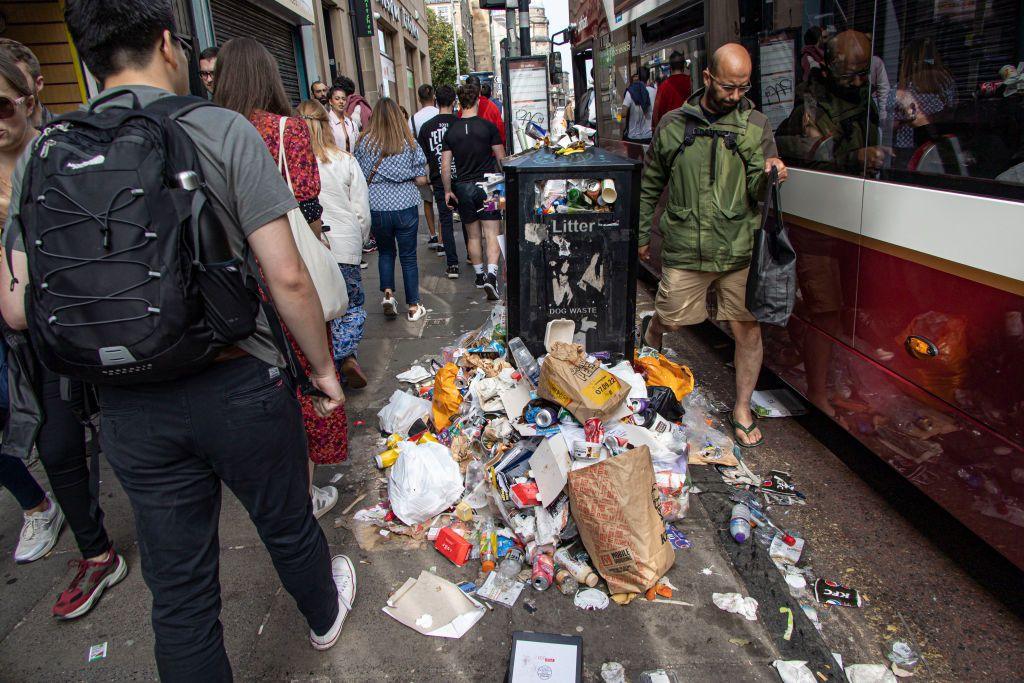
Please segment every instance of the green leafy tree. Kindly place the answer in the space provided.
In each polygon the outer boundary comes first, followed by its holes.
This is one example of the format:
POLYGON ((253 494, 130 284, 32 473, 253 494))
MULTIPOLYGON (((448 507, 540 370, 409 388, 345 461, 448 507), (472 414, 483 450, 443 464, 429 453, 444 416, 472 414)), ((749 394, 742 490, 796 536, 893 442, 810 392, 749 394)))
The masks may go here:
MULTIPOLYGON (((427 12, 428 34, 428 43, 431 66, 431 73, 432 83, 435 87, 446 84, 455 86, 457 77, 454 52, 454 38, 451 24, 438 17, 434 11, 428 8, 427 12)), ((470 70, 464 41, 459 41, 458 48, 459 64, 461 68, 461 73, 464 77, 470 70)))

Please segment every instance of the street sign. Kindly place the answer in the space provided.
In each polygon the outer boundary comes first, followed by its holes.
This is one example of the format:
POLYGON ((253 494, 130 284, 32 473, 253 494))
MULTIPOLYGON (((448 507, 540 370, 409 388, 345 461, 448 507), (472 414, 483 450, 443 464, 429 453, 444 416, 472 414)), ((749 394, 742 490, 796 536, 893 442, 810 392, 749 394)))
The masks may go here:
POLYGON ((371 4, 371 0, 351 0, 356 34, 357 37, 374 37, 374 29, 373 12, 371 4))

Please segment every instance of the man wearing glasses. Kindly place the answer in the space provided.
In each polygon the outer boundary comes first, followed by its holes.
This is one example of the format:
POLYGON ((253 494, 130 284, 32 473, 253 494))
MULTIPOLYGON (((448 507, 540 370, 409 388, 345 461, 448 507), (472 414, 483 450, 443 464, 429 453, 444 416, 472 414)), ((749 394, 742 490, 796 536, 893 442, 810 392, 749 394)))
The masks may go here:
POLYGON ((774 166, 784 180, 788 171, 778 156, 769 120, 743 95, 751 89, 752 62, 745 48, 737 44, 727 44, 716 50, 703 74, 704 88, 692 95, 680 108, 668 113, 660 121, 647 152, 641 186, 639 257, 649 261, 652 219, 664 187, 668 188, 668 205, 660 219, 662 274, 653 315, 644 318, 641 328, 642 345, 660 349, 664 333, 702 322, 707 317, 706 294, 713 285, 717 294, 717 319, 729 321, 735 341, 736 399, 731 419, 738 445, 751 448, 764 441, 750 409, 750 398, 761 368, 762 348, 759 324, 745 307, 745 290, 755 231, 760 226, 759 200, 766 190, 767 174, 774 166))
POLYGON ((209 95, 212 96, 214 89, 214 81, 216 61, 219 50, 216 46, 212 46, 205 49, 200 53, 199 57, 200 77, 209 95))
POLYGON ((883 168, 892 154, 892 149, 879 144, 879 112, 870 91, 872 55, 870 38, 860 31, 847 30, 826 41, 823 67, 813 73, 800 102, 778 129, 778 142, 787 158, 802 159, 808 167, 844 173, 860 174, 866 168, 871 173, 883 168))

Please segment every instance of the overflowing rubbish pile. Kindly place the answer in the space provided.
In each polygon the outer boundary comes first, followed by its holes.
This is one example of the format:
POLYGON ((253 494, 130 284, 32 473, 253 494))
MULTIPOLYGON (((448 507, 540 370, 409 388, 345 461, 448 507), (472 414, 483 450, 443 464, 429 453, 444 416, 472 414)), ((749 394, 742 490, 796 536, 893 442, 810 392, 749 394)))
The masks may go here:
POLYGON ((690 463, 737 465, 731 440, 710 425, 707 402, 695 388, 692 372, 649 348, 629 359, 589 353, 573 341, 575 323, 559 319, 548 324, 544 357, 534 358, 521 338, 506 339, 503 307, 497 306, 484 326, 459 338, 426 367, 417 365, 397 377, 412 389, 395 391, 378 415, 380 430, 388 436, 375 464, 387 473, 386 500, 356 513, 356 520, 372 523, 383 531, 431 541, 438 552, 459 567, 472 563, 479 568, 478 580, 462 587, 472 598, 509 607, 515 605, 528 585, 539 592, 555 587, 583 609, 603 609, 611 600, 624 605, 641 594, 651 599, 671 597, 671 587, 661 581, 674 562, 676 549, 689 545, 685 535, 672 525, 687 515, 691 485, 687 470, 690 463))
MULTIPOLYGON (((774 470, 759 478, 746 465, 732 439, 714 426, 723 409, 696 388, 692 372, 647 346, 627 358, 603 352, 590 353, 577 342, 573 320, 549 321, 542 356, 535 357, 521 338, 506 339, 504 306, 498 305, 485 324, 442 348, 439 355, 396 376, 407 387, 396 390, 377 415, 384 445, 375 462, 384 473, 379 504, 355 512, 355 519, 386 537, 394 534, 432 543, 437 552, 456 566, 477 568, 476 579, 455 584, 427 571, 409 580, 390 597, 384 612, 425 635, 459 638, 494 607, 538 609, 528 591, 557 590, 582 610, 599 610, 638 599, 672 601, 672 586, 665 576, 689 541, 676 524, 689 513, 692 465, 714 466, 726 486, 733 505, 728 527, 735 543, 762 545, 789 586, 789 592, 818 630, 817 606, 861 607, 863 599, 857 590, 817 576, 801 559, 805 542, 798 531, 786 528, 778 511, 806 501, 788 473, 774 470)), ((735 593, 714 593, 712 603, 747 620, 758 621, 758 600, 735 593)), ((776 666, 783 680, 801 680, 803 663, 786 661, 776 666)), ((915 654, 898 657, 905 670, 912 670, 915 654)), ((793 610, 779 608, 790 615, 786 641, 793 630, 793 610)))

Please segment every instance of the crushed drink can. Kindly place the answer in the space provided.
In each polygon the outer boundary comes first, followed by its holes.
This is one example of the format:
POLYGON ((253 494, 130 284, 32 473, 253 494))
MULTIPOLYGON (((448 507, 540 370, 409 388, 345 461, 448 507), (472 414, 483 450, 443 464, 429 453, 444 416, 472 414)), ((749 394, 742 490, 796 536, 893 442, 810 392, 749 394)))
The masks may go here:
POLYGON ((617 455, 625 451, 628 447, 628 441, 627 437, 609 435, 604 438, 603 443, 604 446, 611 455, 617 455))
POLYGON ((584 424, 584 428, 585 440, 590 443, 594 443, 599 444, 603 442, 605 435, 604 427, 602 421, 598 418, 589 418, 584 424))
POLYGON ((633 413, 641 413, 647 410, 650 405, 650 401, 645 398, 632 398, 628 400, 628 406, 633 413))
POLYGON ((557 420, 557 415, 551 409, 544 407, 540 407, 534 415, 532 422, 538 427, 543 429, 551 426, 557 420))
POLYGON ((534 558, 531 576, 531 583, 536 590, 543 591, 550 587, 553 581, 554 573, 554 564, 551 554, 538 552, 534 558))
POLYGON ((824 579, 817 579, 814 585, 814 594, 816 599, 822 603, 846 607, 860 607, 862 604, 862 599, 859 593, 856 589, 846 586, 841 585, 836 582, 824 579))
POLYGON ((547 135, 547 131, 534 121, 531 121, 526 124, 525 131, 526 135, 536 140, 543 140, 547 135))

